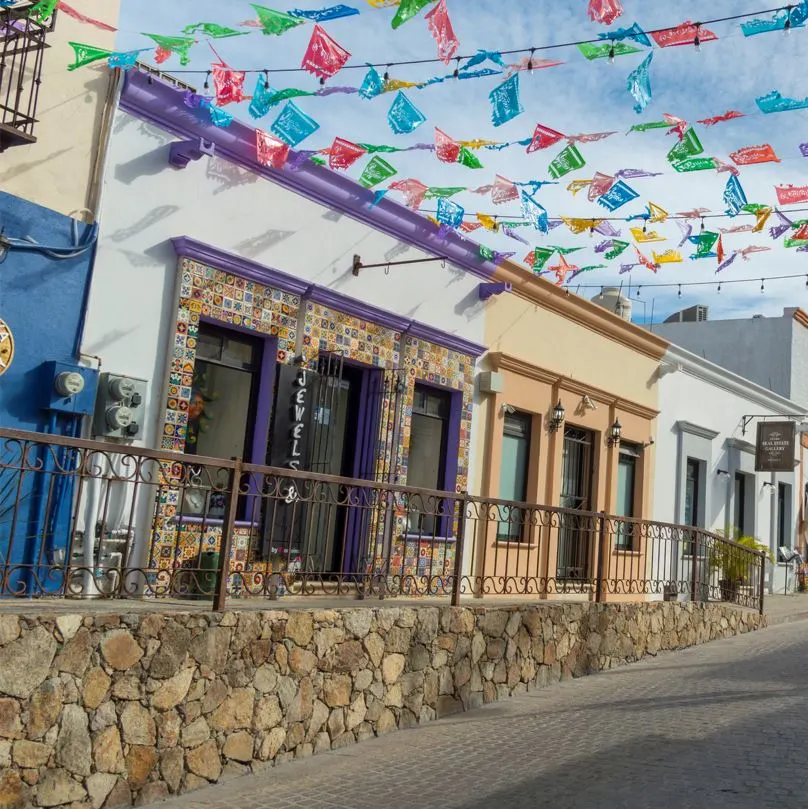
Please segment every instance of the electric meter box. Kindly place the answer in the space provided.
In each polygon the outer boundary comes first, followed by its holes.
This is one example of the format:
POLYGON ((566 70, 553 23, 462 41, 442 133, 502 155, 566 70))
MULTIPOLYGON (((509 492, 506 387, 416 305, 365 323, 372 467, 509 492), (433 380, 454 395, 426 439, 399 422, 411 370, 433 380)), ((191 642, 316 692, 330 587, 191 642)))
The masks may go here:
POLYGON ((100 375, 95 410, 93 429, 94 436, 111 439, 136 440, 142 435, 146 398, 147 384, 145 380, 105 372, 100 375))
POLYGON ((72 415, 93 415, 99 374, 96 369, 73 364, 53 361, 44 364, 45 409, 72 415))

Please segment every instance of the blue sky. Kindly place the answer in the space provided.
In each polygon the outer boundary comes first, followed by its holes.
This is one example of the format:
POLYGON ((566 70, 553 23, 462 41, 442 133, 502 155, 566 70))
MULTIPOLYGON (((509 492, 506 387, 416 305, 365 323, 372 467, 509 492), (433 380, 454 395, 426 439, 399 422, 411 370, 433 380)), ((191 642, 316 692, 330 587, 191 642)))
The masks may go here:
MULTIPOLYGON (((701 207, 723 212, 722 194, 729 174, 710 171, 676 174, 665 159, 676 138, 662 130, 625 134, 634 123, 660 120, 664 112, 692 121, 736 110, 756 114, 755 98, 776 89, 790 98, 808 97, 808 80, 797 66, 808 42, 807 29, 744 38, 736 21, 711 26, 721 41, 705 43, 699 54, 691 47, 655 49, 651 73, 653 100, 642 115, 635 114, 625 80, 646 54, 589 62, 573 47, 538 55, 565 61, 562 66, 520 74, 522 114, 499 128, 491 124, 488 94, 504 77, 457 81, 405 91, 428 120, 410 135, 393 135, 386 120, 393 93, 367 101, 355 95, 302 98, 295 102, 322 126, 301 148, 327 148, 336 135, 352 141, 401 145, 433 141, 435 126, 458 139, 515 140, 531 136, 537 122, 567 134, 618 131, 612 138, 579 147, 588 165, 536 194, 551 216, 596 217, 604 211, 583 192, 574 197, 565 189, 570 179, 590 179, 595 171, 611 174, 624 167, 663 172, 660 177, 628 180, 641 197, 617 213, 638 214, 650 200, 671 213, 701 207)), ((767 233, 724 235, 726 254, 752 244, 771 246, 773 251, 738 259, 717 277, 715 259, 687 261, 691 248, 684 246, 685 263, 664 265, 656 275, 642 267, 620 276, 619 263, 633 260, 633 250, 608 263, 591 250, 599 237, 574 236, 563 226, 545 236, 526 227, 517 231, 534 245, 585 246, 568 260, 580 266, 605 262, 609 268, 580 275, 572 285, 631 285, 638 315, 654 311, 656 320, 694 302, 709 304, 712 317, 742 317, 757 313, 776 316, 784 306, 808 305, 807 278, 769 282, 761 294, 760 277, 808 272, 808 256, 771 240, 767 233), (714 281, 716 286, 661 289, 636 289, 646 282, 714 281), (756 278, 754 283, 716 285, 736 278, 756 278)), ((590 39, 610 29, 588 21, 586 0, 446 0, 462 56, 480 49, 504 50, 590 39)), ((707 154, 729 162, 728 153, 746 146, 770 143, 783 162, 741 167, 740 179, 750 203, 776 204, 775 184, 808 185, 808 159, 800 156, 798 145, 806 140, 806 110, 765 116, 760 114, 697 131, 707 154)), ((344 0, 361 11, 359 15, 323 23, 329 34, 352 54, 349 65, 436 57, 436 47, 423 18, 424 12, 395 31, 389 26, 395 9, 373 9, 366 0, 344 0)), ((387 157, 399 172, 395 179, 416 178, 428 185, 480 186, 492 182, 496 172, 514 181, 547 180, 549 163, 564 143, 528 155, 519 147, 498 151, 480 150, 481 171, 442 163, 430 152, 397 153, 387 157)), ((202 21, 234 26, 255 16, 246 0, 170 0, 124 0, 118 45, 121 51, 149 45, 139 32, 177 35, 186 24, 202 21)), ((257 33, 213 42, 224 61, 236 69, 269 69, 272 88, 318 89, 319 81, 305 72, 279 73, 278 68, 298 67, 311 34, 311 25, 302 25, 278 38, 257 33)), ((645 30, 762 10, 769 5, 762 0, 679 0, 675 3, 622 0, 626 12, 613 27, 639 23, 645 30)), ((517 201, 494 207, 487 196, 464 193, 452 198, 468 211, 522 216, 517 201)), ((390 69, 393 77, 414 82, 451 71, 439 63, 390 69)), ((499 250, 515 250, 520 261, 530 248, 502 235, 479 230, 470 235, 499 250)), ((653 226, 668 241, 639 246, 646 255, 677 246, 681 235, 675 221, 653 226)), ((320 8, 334 4, 323 0, 270 0, 263 4, 279 10, 320 8)), ((204 39, 192 49, 190 69, 205 70, 215 57, 204 39)), ((359 86, 365 70, 342 70, 329 84, 359 86)), ((710 230, 751 221, 707 220, 710 230)), ((245 104, 227 107, 238 117, 250 121, 245 104)), ((160 68, 171 73, 181 68, 175 55, 160 68)), ((201 89, 204 74, 183 77, 201 89)), ((268 129, 278 110, 255 124, 268 129)), ((347 171, 358 178, 365 159, 347 171)), ((580 288, 577 292, 590 298, 600 290, 580 288)), ((616 223, 629 242, 628 224, 616 223)), ((249 76, 246 91, 251 92, 257 77, 249 76)))

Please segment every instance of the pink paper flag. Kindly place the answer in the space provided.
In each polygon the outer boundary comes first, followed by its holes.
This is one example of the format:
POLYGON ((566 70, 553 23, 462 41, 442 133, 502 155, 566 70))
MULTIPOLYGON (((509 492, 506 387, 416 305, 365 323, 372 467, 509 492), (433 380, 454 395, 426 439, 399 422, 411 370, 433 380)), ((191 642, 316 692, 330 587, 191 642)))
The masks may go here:
POLYGON ((658 265, 657 265, 645 256, 639 249, 635 247, 635 251, 639 262, 642 265, 656 273, 658 269, 658 265))
POLYGON ((436 155, 441 162, 449 163, 453 163, 457 162, 461 147, 460 143, 449 136, 441 130, 435 127, 435 143, 436 155))
POLYGON ((588 199, 593 202, 599 197, 607 193, 615 182, 615 177, 596 172, 588 191, 588 199))
POLYGON ((785 186, 776 186, 775 189, 779 205, 785 205, 806 202, 808 202, 808 186, 800 186, 789 185, 785 186))
POLYGON ((234 70, 222 63, 211 64, 217 106, 222 107, 230 103, 237 103, 245 100, 243 93, 243 88, 246 77, 246 72, 234 70))
POLYGON ((587 133, 567 136, 566 139, 570 144, 598 142, 617 133, 614 130, 609 132, 587 133))
POLYGON ((748 165, 769 162, 780 162, 775 153, 772 146, 768 144, 746 147, 730 154, 730 158, 738 165, 748 165))
POLYGON ((478 222, 464 221, 458 229, 463 232, 472 232, 483 226, 478 222))
POLYGON ((158 64, 162 64, 170 58, 172 54, 172 51, 168 49, 158 45, 155 49, 154 61, 158 64))
POLYGON ((541 59, 534 57, 526 56, 521 58, 519 62, 508 65, 509 70, 507 75, 521 71, 530 71, 558 66, 564 64, 563 61, 548 59, 541 59))
POLYGON ((755 226, 748 224, 743 225, 737 225, 732 227, 726 228, 719 228, 719 232, 722 234, 731 234, 743 232, 752 232, 755 226))
POLYGON ((771 250, 771 248, 767 246, 760 246, 752 245, 739 250, 738 252, 744 260, 748 261, 751 254, 759 252, 766 252, 771 250))
POLYGON ((515 184, 509 180, 497 174, 494 183, 491 193, 491 199, 494 204, 499 204, 519 198, 519 193, 515 184))
POLYGON ((256 129, 257 149, 257 160, 262 165, 278 169, 282 168, 288 157, 290 149, 289 145, 283 141, 274 137, 259 129, 256 129))
POLYGON ((118 29, 101 21, 88 17, 74 9, 62 0, 59 0, 56 7, 60 11, 71 17, 79 22, 92 25, 102 30, 113 32, 117 31, 118 29))
POLYGON ((717 35, 707 29, 703 26, 698 26, 691 21, 687 21, 676 27, 654 32, 650 34, 660 47, 666 47, 688 45, 694 45, 697 35, 701 43, 718 39, 717 35))
POLYGON ((717 173, 721 173, 728 172, 735 176, 739 176, 740 172, 737 168, 731 165, 724 162, 717 158, 713 158, 715 166, 717 173))
POLYGON ((404 204, 408 207, 414 210, 418 210, 423 201, 428 190, 428 186, 413 178, 394 182, 390 184, 389 190, 401 191, 404 196, 404 204))
POLYGON ((559 259, 559 263, 548 267, 547 270, 555 274, 556 276, 556 285, 561 286, 566 279, 567 274, 578 271, 580 268, 577 266, 569 264, 564 256, 560 254, 559 259))
POLYGON ((313 32, 302 62, 301 67, 316 76, 323 79, 332 77, 342 68, 350 57, 350 53, 333 40, 319 24, 315 24, 313 32))
POLYGON ((677 133, 679 140, 683 140, 685 132, 688 126, 687 121, 667 113, 663 113, 663 118, 667 123, 671 124, 671 128, 667 134, 677 133))
POLYGON ((457 50, 459 43, 452 26, 446 6, 446 0, 441 0, 430 12, 425 15, 429 30, 438 45, 438 56, 444 63, 448 64, 457 50))
POLYGON ((704 119, 697 121, 697 123, 707 126, 711 126, 737 118, 745 117, 744 113, 732 110, 722 115, 704 119))
POLYGON ((527 147, 526 152, 530 153, 547 148, 565 138, 563 134, 543 125, 537 124, 532 141, 527 147))
POLYGON ((619 0, 590 0, 588 8, 588 15, 591 20, 606 25, 610 25, 625 12, 619 0))
POLYGON ((328 163, 330 168, 334 170, 343 170, 348 168, 359 159, 366 154, 366 149, 352 142, 336 137, 329 151, 328 163))

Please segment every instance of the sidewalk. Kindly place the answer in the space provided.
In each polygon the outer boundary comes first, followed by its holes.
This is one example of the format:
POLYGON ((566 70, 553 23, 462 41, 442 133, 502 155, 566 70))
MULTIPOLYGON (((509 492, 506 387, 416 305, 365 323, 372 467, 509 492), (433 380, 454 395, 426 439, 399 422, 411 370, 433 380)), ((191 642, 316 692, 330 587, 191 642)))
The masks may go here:
POLYGON ((798 593, 786 595, 766 595, 764 599, 764 611, 769 626, 803 620, 808 620, 808 593, 798 593))

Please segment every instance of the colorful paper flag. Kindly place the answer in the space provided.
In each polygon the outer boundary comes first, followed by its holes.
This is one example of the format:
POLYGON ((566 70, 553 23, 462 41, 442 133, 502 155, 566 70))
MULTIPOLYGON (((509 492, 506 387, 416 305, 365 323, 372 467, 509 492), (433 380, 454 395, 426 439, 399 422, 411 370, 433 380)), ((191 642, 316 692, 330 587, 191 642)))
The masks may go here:
POLYGON ((682 263, 683 259, 681 253, 674 249, 670 249, 659 254, 652 250, 653 263, 657 265, 675 263, 682 263))
POLYGON ((547 148, 564 139, 565 137, 562 133, 545 126, 538 124, 535 130, 531 141, 526 150, 528 153, 547 148))
POLYGON ((610 211, 616 210, 634 199, 638 198, 639 194, 630 187, 624 181, 620 180, 612 185, 608 192, 598 198, 597 203, 610 211))
POLYGON ((303 23, 303 20, 284 12, 278 11, 254 4, 250 4, 257 14, 265 35, 280 35, 293 28, 303 23))
POLYGON ((28 12, 29 16, 39 23, 48 23, 53 15, 54 11, 58 4, 58 0, 39 0, 28 12))
POLYGON ((458 157, 457 163, 471 169, 481 169, 484 167, 479 159, 471 150, 466 147, 461 147, 458 157))
POLYGON ((776 186, 775 189, 779 205, 785 205, 808 202, 808 185, 802 186, 787 185, 785 186, 776 186))
POLYGON ((89 45, 73 42, 68 42, 68 45, 74 49, 74 62, 66 68, 69 72, 96 61, 109 58, 114 52, 89 45))
POLYGON ((461 148, 460 143, 452 138, 444 132, 436 127, 435 130, 435 149, 436 155, 441 162, 448 163, 453 163, 457 161, 461 148))
POLYGON ((449 64, 459 46, 459 42, 454 32, 446 5, 446 0, 439 0, 438 4, 429 12, 425 16, 429 30, 438 45, 438 56, 445 64, 449 64))
POLYGON ((553 179, 557 179, 571 172, 579 169, 586 165, 585 161, 578 148, 574 145, 569 145, 558 154, 549 165, 548 170, 550 175, 553 179))
POLYGON ((662 242, 666 241, 666 237, 660 236, 656 231, 651 231, 643 230, 643 228, 634 227, 629 229, 634 239, 639 243, 658 242, 662 242))
POLYGON ((619 42, 628 39, 646 47, 651 47, 652 44, 645 31, 635 22, 630 28, 621 28, 607 32, 598 34, 598 38, 604 40, 610 40, 615 42, 619 42))
POLYGON ((390 184, 389 189, 399 191, 404 195, 404 204, 408 207, 414 210, 418 210, 423 201, 429 187, 416 179, 408 179, 394 182, 390 184))
POLYGON ((628 242, 617 239, 612 239, 610 247, 604 254, 604 258, 611 260, 616 258, 622 254, 631 244, 628 242))
POLYGON ((212 75, 214 83, 216 102, 217 106, 224 106, 230 103, 238 103, 245 100, 243 88, 246 77, 245 72, 232 69, 223 63, 211 64, 212 75))
POLYGON ((725 257, 725 253, 723 245, 723 238, 720 234, 716 244, 716 253, 717 263, 720 264, 724 262, 725 257))
POLYGON ((315 24, 313 32, 301 64, 302 68, 323 80, 332 77, 343 67, 350 57, 350 53, 333 40, 319 24, 315 24))
POLYGON ((319 124, 297 107, 293 102, 289 100, 271 126, 271 131, 278 137, 293 147, 297 145, 319 128, 319 124))
POLYGON ((397 11, 391 23, 393 29, 396 29, 404 23, 408 21, 418 14, 423 8, 435 0, 401 0, 397 11))
POLYGON ((653 56, 653 52, 650 52, 640 65, 633 71, 629 75, 627 82, 627 88, 635 101, 634 109, 638 114, 642 113, 650 102, 652 97, 652 91, 650 81, 649 70, 653 56))
POLYGON ((614 184, 616 180, 613 176, 606 175, 599 172, 596 172, 592 180, 588 193, 588 197, 589 201, 595 201, 600 197, 607 193, 614 184))
POLYGON ((647 268, 656 273, 658 269, 658 267, 655 263, 650 260, 635 246, 634 248, 639 264, 647 268))
POLYGON ((621 56, 642 52, 641 48, 621 42, 597 44, 596 43, 584 42, 577 46, 582 55, 587 59, 591 60, 621 56))
POLYGON ((798 99, 784 98, 778 91, 774 90, 765 96, 756 99, 756 103, 759 109, 765 114, 770 114, 779 112, 790 111, 808 108, 808 98, 802 99, 798 99))
POLYGON ((714 158, 708 157, 693 157, 672 164, 674 169, 680 173, 715 169, 716 166, 714 158))
POLYGON ((437 205, 437 213, 436 217, 439 222, 451 228, 457 229, 462 223, 465 211, 463 207, 453 201, 443 198, 439 198, 437 205))
POLYGON ((515 184, 509 180, 497 174, 491 191, 491 199, 493 204, 501 204, 519 198, 519 192, 515 184))
POLYGON ((365 167, 359 179, 359 183, 366 188, 370 188, 391 177, 397 173, 395 169, 386 161, 378 155, 374 156, 365 167))
POLYGON ((711 126, 734 119, 745 117, 745 114, 737 111, 729 111, 725 114, 704 119, 698 121, 696 122, 706 126, 711 126))
POLYGON ((359 89, 359 95, 364 99, 370 99, 374 98, 383 92, 384 88, 384 84, 382 78, 373 66, 369 66, 369 70, 365 76, 362 84, 359 89))
POLYGON ((525 257, 525 262, 534 272, 538 272, 542 271, 550 258, 551 258, 555 251, 551 248, 537 247, 525 257))
POLYGON ((697 155, 703 153, 704 149, 694 129, 689 127, 684 134, 681 140, 673 145, 666 157, 671 164, 697 155))
POLYGON ((186 26, 182 29, 183 33, 187 35, 200 34, 206 37, 214 39, 225 38, 248 35, 249 32, 238 31, 234 29, 213 23, 205 22, 201 22, 186 26))
POLYGON ((329 150, 328 165, 333 170, 342 170, 346 169, 367 153, 365 149, 355 143, 336 137, 332 145, 329 150))
POLYGON ((265 77, 259 75, 251 100, 248 110, 251 117, 255 119, 259 119, 265 116, 273 105, 272 99, 276 92, 270 88, 265 77))
POLYGON ((282 168, 287 161, 290 149, 288 143, 273 137, 260 129, 256 129, 257 147, 257 161, 262 165, 278 169, 282 168))
POLYGON ((695 45, 697 35, 700 43, 717 40, 717 35, 703 26, 694 23, 689 20, 679 25, 680 26, 650 33, 652 37, 659 47, 667 47, 689 45, 695 45))
POLYGON ((767 162, 780 162, 776 155, 772 146, 768 144, 746 147, 729 154, 729 157, 738 165, 744 165, 757 164, 767 162))
POLYGON ((524 111, 520 101, 519 92, 519 74, 517 73, 507 79, 492 90, 489 96, 492 107, 492 121, 494 126, 500 126, 516 117, 524 111))
POLYGON ((588 11, 588 15, 591 20, 606 25, 610 25, 625 12, 619 0, 589 0, 588 11))
POLYGON ((396 134, 409 134, 426 121, 426 118, 404 94, 401 90, 396 96, 388 112, 387 120, 392 131, 396 134))
POLYGON ((727 215, 733 217, 739 213, 747 203, 747 199, 743 189, 737 176, 731 175, 727 182, 723 196, 724 203, 728 206, 726 210, 727 215))
POLYGON ((527 193, 523 191, 521 194, 521 202, 523 215, 534 228, 539 231, 545 233, 549 232, 548 221, 548 214, 545 208, 541 205, 527 193))
POLYGON ((143 35, 148 37, 154 41, 158 47, 163 52, 160 57, 156 56, 155 60, 158 64, 167 60, 173 52, 179 56, 180 64, 186 67, 190 62, 190 58, 189 49, 195 44, 195 40, 191 37, 173 37, 144 33, 143 35))
POLYGON ((322 22, 357 15, 359 14, 359 10, 342 4, 337 5, 317 10, 311 10, 291 9, 288 14, 316 22, 322 22))

